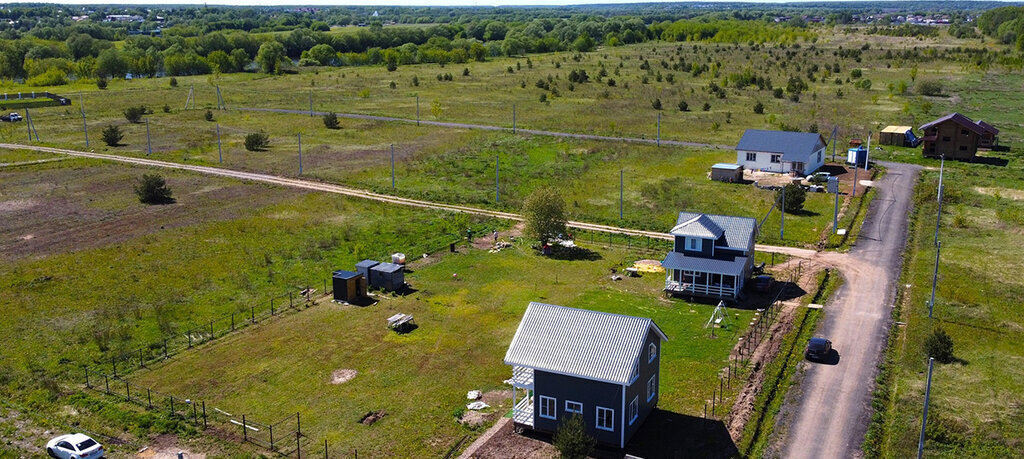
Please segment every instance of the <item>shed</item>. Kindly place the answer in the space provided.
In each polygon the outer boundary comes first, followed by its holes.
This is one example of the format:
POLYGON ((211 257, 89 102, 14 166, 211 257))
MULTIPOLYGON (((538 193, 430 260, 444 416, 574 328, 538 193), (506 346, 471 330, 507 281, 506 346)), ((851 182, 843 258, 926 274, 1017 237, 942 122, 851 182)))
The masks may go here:
POLYGON ((380 288, 389 291, 397 291, 403 288, 405 284, 404 279, 404 271, 402 266, 391 263, 380 263, 370 269, 371 274, 370 285, 376 288, 380 288))
POLYGON ((855 167, 863 167, 866 163, 868 159, 868 152, 866 148, 862 146, 848 149, 847 159, 846 163, 855 167))
POLYGON ((711 179, 717 181, 732 183, 742 182, 743 176, 743 165, 724 163, 717 163, 712 166, 711 173, 711 179))
POLYGON ((367 293, 367 281, 363 274, 355 272, 342 270, 338 270, 333 273, 333 293, 335 301, 351 303, 365 297, 367 293))
POLYGON ((374 286, 376 285, 372 276, 371 269, 381 263, 380 262, 368 259, 360 262, 355 265, 357 272, 363 275, 369 285, 374 286))
POLYGON ((914 134, 911 126, 897 126, 889 126, 881 130, 880 135, 880 143, 883 145, 887 145, 905 147, 912 147, 917 140, 914 134))

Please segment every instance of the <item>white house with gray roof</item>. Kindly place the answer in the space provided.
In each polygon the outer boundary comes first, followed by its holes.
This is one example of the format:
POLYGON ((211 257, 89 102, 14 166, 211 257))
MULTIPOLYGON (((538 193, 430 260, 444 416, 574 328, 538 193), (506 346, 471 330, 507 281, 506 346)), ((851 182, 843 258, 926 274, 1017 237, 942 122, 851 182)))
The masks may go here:
POLYGON ((747 170, 757 170, 782 173, 794 172, 801 175, 809 175, 824 165, 826 142, 820 134, 796 132, 747 129, 736 147, 737 157, 737 164, 743 165, 747 170))
POLYGON ((513 386, 513 421, 516 427, 554 433, 563 419, 574 414, 580 415, 584 421, 587 434, 602 444, 623 448, 658 403, 661 345, 668 339, 651 319, 531 302, 527 309, 504 358, 504 363, 513 367, 513 377, 509 381, 513 386))
POLYGON ((666 292, 676 294, 728 299, 735 299, 739 297, 753 267, 754 250, 758 224, 754 218, 717 215, 688 212, 681 212, 670 233, 674 238, 674 247, 662 263, 666 270, 666 292))

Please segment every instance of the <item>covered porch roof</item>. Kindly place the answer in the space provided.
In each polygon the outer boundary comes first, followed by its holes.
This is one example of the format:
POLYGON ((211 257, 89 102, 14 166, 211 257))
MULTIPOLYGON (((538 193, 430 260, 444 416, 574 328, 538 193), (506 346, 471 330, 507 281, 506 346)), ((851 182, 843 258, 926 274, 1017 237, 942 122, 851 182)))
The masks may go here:
POLYGON ((662 264, 667 269, 672 269, 729 275, 742 276, 748 261, 748 257, 739 256, 735 257, 731 260, 726 260, 696 257, 690 257, 678 252, 669 252, 662 264))

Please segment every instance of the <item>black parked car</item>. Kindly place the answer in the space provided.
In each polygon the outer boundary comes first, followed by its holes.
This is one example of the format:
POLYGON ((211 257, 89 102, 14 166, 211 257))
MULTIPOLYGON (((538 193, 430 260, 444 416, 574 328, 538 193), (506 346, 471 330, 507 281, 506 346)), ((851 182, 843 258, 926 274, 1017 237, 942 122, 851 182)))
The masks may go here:
POLYGON ((811 338, 808 343, 805 352, 805 357, 809 360, 821 361, 829 357, 832 350, 832 343, 828 340, 824 338, 811 338))

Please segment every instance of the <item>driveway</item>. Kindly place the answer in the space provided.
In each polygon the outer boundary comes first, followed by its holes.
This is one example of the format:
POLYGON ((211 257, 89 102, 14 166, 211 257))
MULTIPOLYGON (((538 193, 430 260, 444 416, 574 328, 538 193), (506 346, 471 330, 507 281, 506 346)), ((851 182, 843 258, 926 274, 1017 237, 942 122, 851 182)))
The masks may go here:
POLYGON ((834 262, 843 274, 844 283, 825 308, 825 315, 817 335, 829 338, 841 357, 837 365, 806 364, 796 405, 784 408, 790 412, 788 429, 775 430, 787 434, 781 441, 783 458, 844 458, 861 456, 861 446, 871 415, 870 400, 878 365, 887 341, 896 284, 900 273, 912 195, 920 167, 906 164, 884 163, 889 172, 875 184, 878 194, 871 205, 856 243, 848 255, 822 253, 822 261, 834 262))

